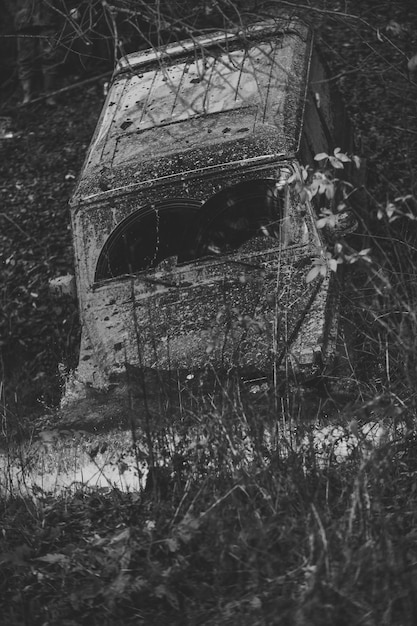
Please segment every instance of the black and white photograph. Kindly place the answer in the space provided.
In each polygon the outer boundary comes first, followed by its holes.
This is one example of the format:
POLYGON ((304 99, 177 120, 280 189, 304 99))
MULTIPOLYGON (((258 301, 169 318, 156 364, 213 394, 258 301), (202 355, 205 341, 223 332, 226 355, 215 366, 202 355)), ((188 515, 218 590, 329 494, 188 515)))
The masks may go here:
POLYGON ((6 626, 413 626, 417 625, 417 1, 407 0, 0 0, 0 624, 6 626))

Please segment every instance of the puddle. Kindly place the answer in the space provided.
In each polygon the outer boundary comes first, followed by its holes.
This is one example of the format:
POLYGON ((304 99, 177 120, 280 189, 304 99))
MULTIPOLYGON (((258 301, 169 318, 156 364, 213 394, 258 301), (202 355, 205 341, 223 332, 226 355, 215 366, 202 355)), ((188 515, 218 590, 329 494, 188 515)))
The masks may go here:
POLYGON ((353 454, 359 452, 362 457, 365 457, 374 450, 394 439, 394 432, 383 425, 379 422, 369 422, 360 427, 354 420, 350 425, 345 426, 328 424, 324 426, 318 425, 314 425, 311 431, 303 437, 302 443, 301 447, 305 449, 313 449, 319 466, 322 467, 327 465, 331 459, 341 464, 353 454))
POLYGON ((0 494, 4 496, 37 494, 42 492, 56 494, 74 491, 81 487, 95 489, 118 489, 124 491, 135 491, 145 487, 148 472, 147 465, 144 461, 145 451, 138 449, 134 452, 130 433, 121 431, 110 432, 105 435, 96 436, 80 431, 73 432, 43 431, 38 440, 0 453, 0 494))
MULTIPOLYGON (((132 445, 132 435, 130 431, 115 430, 99 434, 75 431, 44 430, 36 441, 28 442, 9 450, 0 452, 0 496, 5 497, 24 495, 36 497, 41 494, 61 494, 74 492, 78 489, 116 489, 133 492, 141 491, 146 487, 149 457, 144 436, 136 435, 136 445, 132 445)), ((384 425, 378 421, 369 422, 361 427, 354 421, 349 426, 312 424, 290 427, 281 421, 263 429, 260 440, 240 425, 237 431, 230 436, 223 427, 220 418, 216 436, 210 440, 217 424, 206 432, 202 424, 196 425, 184 434, 164 431, 162 445, 160 439, 159 444, 164 453, 154 452, 154 458, 158 466, 164 466, 172 473, 173 459, 177 456, 187 460, 189 468, 223 467, 226 461, 231 472, 244 468, 248 470, 255 461, 258 466, 260 461, 267 466, 272 455, 278 453, 284 459, 295 452, 303 458, 314 459, 320 469, 332 463, 342 464, 354 455, 359 460, 368 458, 377 449, 404 434, 403 429, 384 425), (223 447, 222 458, 218 452, 223 447)))

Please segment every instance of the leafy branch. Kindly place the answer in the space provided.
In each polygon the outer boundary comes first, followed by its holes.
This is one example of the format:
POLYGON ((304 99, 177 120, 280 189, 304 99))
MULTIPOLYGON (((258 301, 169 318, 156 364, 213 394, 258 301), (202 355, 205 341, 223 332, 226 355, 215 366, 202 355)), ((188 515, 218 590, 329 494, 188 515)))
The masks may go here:
POLYGON ((334 236, 341 237, 356 230, 357 223, 349 206, 349 197, 356 190, 351 183, 334 175, 338 171, 343 170, 346 163, 353 163, 358 170, 361 166, 361 159, 356 155, 347 155, 337 146, 331 154, 324 152, 315 155, 314 160, 322 165, 314 170, 309 166, 303 166, 288 179, 288 184, 292 186, 298 194, 302 204, 315 201, 318 218, 316 222, 317 229, 325 229, 329 239, 334 245, 334 250, 322 250, 319 256, 313 259, 311 268, 306 276, 306 282, 310 284, 316 277, 325 277, 330 272, 337 272, 338 266, 343 263, 353 263, 359 260, 370 261, 369 253, 371 249, 365 249, 357 253, 345 254, 343 244, 337 240, 334 244, 334 236))

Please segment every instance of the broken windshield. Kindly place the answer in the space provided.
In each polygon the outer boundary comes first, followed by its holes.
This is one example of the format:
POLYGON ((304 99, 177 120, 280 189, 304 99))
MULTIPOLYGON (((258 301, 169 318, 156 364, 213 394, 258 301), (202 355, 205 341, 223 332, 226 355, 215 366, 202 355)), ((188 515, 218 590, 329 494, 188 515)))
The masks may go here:
POLYGON ((227 254, 239 249, 249 241, 262 238, 261 247, 275 247, 280 245, 285 206, 285 189, 274 180, 261 179, 246 181, 224 189, 213 196, 204 204, 197 200, 177 199, 158 203, 141 208, 120 223, 111 234, 102 249, 97 265, 95 282, 154 268, 166 258, 175 257, 177 263, 185 263, 209 256, 227 254))

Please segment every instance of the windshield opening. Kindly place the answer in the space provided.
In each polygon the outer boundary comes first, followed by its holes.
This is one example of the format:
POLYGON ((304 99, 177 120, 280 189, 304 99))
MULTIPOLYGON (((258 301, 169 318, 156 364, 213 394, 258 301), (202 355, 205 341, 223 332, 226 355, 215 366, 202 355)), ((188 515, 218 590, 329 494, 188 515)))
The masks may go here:
POLYGON ((194 221, 188 232, 184 249, 184 255, 178 260, 189 260, 214 255, 230 253, 240 248, 253 239, 261 237, 270 239, 279 242, 284 211, 284 200, 283 193, 276 181, 263 179, 243 182, 228 188, 224 189, 209 199, 195 216, 194 221))
POLYGON ((164 259, 173 256, 178 256, 184 251, 184 235, 196 212, 201 206, 201 202, 197 200, 176 199, 142 207, 123 220, 113 231, 103 247, 98 260, 95 276, 95 282, 153 268, 164 259))

